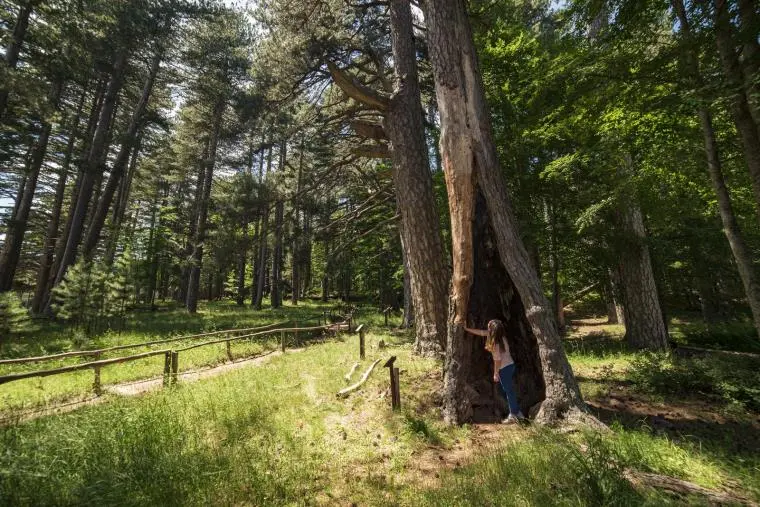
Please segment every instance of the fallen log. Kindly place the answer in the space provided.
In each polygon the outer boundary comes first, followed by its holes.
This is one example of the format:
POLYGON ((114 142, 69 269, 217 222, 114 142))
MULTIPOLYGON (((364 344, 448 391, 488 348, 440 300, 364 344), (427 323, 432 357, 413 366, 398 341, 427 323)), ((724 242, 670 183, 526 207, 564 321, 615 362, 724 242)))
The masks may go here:
POLYGON ((378 358, 368 369, 357 383, 343 389, 337 393, 337 397, 344 397, 361 387, 365 383, 369 377, 373 370, 380 361, 378 358))

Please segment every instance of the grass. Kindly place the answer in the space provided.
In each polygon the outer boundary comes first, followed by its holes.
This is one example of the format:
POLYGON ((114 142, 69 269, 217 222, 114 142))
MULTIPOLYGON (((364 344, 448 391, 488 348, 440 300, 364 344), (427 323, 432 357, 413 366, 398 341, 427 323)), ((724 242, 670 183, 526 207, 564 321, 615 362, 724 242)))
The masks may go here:
MULTIPOLYGON (((659 473, 695 482, 705 487, 739 490, 760 501, 760 453, 748 441, 759 436, 753 404, 736 405, 719 393, 705 406, 722 424, 654 428, 651 418, 626 413, 627 407, 607 417, 612 429, 607 435, 588 432, 562 434, 539 428, 492 427, 495 437, 485 441, 480 428, 448 428, 440 421, 440 363, 412 357, 408 335, 388 334, 381 325, 383 316, 365 312, 358 321, 369 324, 367 355, 352 379, 358 378, 374 359, 396 354, 401 372, 403 410, 393 414, 389 408, 387 372, 379 366, 361 390, 344 399, 335 397, 358 354, 355 336, 308 346, 305 351, 276 356, 261 365, 227 372, 223 375, 132 398, 109 395, 108 403, 0 428, 0 505, 60 505, 83 504, 132 505, 403 505, 660 505, 701 502, 699 498, 674 498, 654 489, 634 489, 622 474, 626 468, 659 473), (377 346, 381 339, 389 346, 382 351, 377 346)), ((570 358, 586 397, 592 403, 625 390, 641 403, 690 402, 678 387, 690 377, 666 364, 660 369, 637 366, 645 356, 626 350, 616 329, 603 329, 605 335, 582 333, 567 340, 570 358)), ((286 310, 281 315, 262 315, 221 304, 205 308, 195 326, 208 325, 214 314, 248 325, 318 309, 317 305, 286 310)), ((752 379, 745 364, 725 364, 720 371, 735 374, 735 383, 745 388, 752 379)), ((127 373, 114 368, 112 381, 127 373)), ((90 375, 82 379, 82 389, 89 389, 90 375)), ((224 357, 222 345, 214 353, 224 357)), ((196 361, 214 361, 204 355, 196 361)), ((161 371, 151 363, 146 369, 161 371)))
MULTIPOLYGON (((0 357, 7 358, 43 355, 74 350, 102 348, 158 340, 169 337, 208 332, 224 329, 255 327, 289 320, 298 322, 300 326, 318 325, 323 311, 332 308, 334 304, 325 304, 305 300, 296 307, 288 306, 275 310, 250 311, 228 302, 201 305, 198 314, 190 315, 181 308, 166 307, 155 313, 143 312, 132 314, 127 322, 129 332, 110 331, 86 341, 76 334, 57 325, 50 326, 6 344, 0 357)), ((62 375, 22 380, 4 385, 0 388, 0 413, 4 419, 13 416, 9 413, 91 396, 94 377, 92 371, 86 370, 62 375)), ((163 372, 163 356, 156 356, 136 361, 104 367, 101 374, 101 382, 105 385, 157 377, 163 372)), ((195 349, 182 353, 180 359, 181 371, 215 365, 227 361, 226 348, 224 343, 195 349)), ((261 353, 276 347, 276 337, 261 337, 251 341, 231 343, 233 357, 245 357, 261 353)), ((49 369, 91 361, 92 358, 81 357, 32 364, 0 366, 0 375, 19 372, 49 369)), ((196 339, 118 351, 104 355, 103 359, 168 348, 178 348, 191 343, 198 343, 196 339)), ((368 324, 379 323, 383 316, 367 311, 357 312, 368 324)))

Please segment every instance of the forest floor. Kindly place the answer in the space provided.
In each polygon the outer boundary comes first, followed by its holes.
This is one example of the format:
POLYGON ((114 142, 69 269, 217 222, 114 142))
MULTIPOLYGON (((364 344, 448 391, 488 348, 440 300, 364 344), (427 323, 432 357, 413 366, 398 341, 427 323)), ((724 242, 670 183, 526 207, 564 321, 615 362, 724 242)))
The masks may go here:
MULTIPOLYGON (((588 319, 574 320, 565 342, 569 356, 591 410, 612 427, 607 435, 586 431, 563 433, 532 426, 485 424, 448 428, 440 421, 441 364, 410 355, 410 335, 383 327, 381 315, 365 312, 358 321, 369 326, 367 356, 350 380, 355 381, 374 360, 396 355, 401 374, 402 411, 391 412, 387 373, 379 364, 363 388, 343 399, 334 394, 349 383, 344 378, 358 358, 355 335, 308 345, 301 354, 270 354, 269 359, 192 382, 135 396, 104 394, 106 402, 61 414, 0 427, 0 505, 74 504, 189 505, 562 505, 707 504, 716 499, 699 493, 686 495, 630 478, 650 474, 687 481, 737 503, 760 502, 760 362, 749 356, 714 355, 687 357, 630 352, 621 340, 623 328, 588 319)), ((216 320, 218 328, 253 325, 318 314, 319 305, 305 305, 275 313, 237 310, 229 304, 205 307, 193 327, 187 326, 177 332, 196 332, 216 320)), ((102 342, 166 335, 166 331, 143 333, 132 331, 102 342)), ((23 394, 47 400, 34 384, 6 399, 18 400, 23 394)), ((118 384, 140 372, 119 373, 115 366, 111 384, 118 384)), ((137 322, 153 315, 136 315, 129 329, 151 328, 151 324, 137 322)), ((259 344, 260 349, 237 350, 238 357, 271 349, 273 344, 259 344)), ((198 356, 198 362, 225 361, 222 348, 217 359, 198 356)), ((11 346, 14 355, 27 355, 18 343, 11 346)), ((152 364, 144 372, 154 376, 162 367, 152 364)), ((11 386, 23 381, 0 386, 0 400, 11 386)), ((174 320, 174 311, 167 311, 161 320, 174 320)), ((685 343, 689 334, 672 333, 685 343)), ((85 394, 91 382, 91 372, 83 386, 85 394)), ((60 337, 59 350, 70 347, 60 337)))

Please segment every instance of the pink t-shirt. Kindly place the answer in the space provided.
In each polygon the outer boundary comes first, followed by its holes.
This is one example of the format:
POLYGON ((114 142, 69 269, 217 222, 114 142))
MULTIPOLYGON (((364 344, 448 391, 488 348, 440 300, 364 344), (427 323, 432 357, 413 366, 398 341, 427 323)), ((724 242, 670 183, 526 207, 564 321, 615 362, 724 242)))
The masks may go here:
POLYGON ((502 341, 504 348, 503 352, 498 344, 494 343, 493 349, 491 353, 495 362, 499 364, 499 369, 503 368, 514 363, 514 361, 510 353, 509 347, 507 341, 502 337, 502 341))

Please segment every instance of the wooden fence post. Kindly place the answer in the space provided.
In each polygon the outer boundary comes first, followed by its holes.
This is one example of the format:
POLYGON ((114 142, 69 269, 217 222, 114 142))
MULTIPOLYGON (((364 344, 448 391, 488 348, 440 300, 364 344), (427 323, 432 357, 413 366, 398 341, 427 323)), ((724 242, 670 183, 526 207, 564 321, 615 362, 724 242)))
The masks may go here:
POLYGON ((178 352, 172 350, 171 355, 171 383, 176 384, 178 380, 178 352))
POLYGON ((401 408, 400 395, 400 388, 399 375, 400 373, 399 368, 394 367, 392 370, 392 375, 393 379, 392 386, 392 395, 393 393, 392 402, 392 406, 395 411, 401 408))
POLYGON ((294 322, 294 326, 295 330, 294 335, 294 344, 296 347, 300 346, 299 336, 298 329, 298 321, 294 322))
POLYGON ((398 368, 394 368, 394 363, 397 359, 396 356, 392 356, 383 366, 389 368, 390 378, 391 397, 392 407, 393 410, 400 408, 400 394, 398 382, 398 378, 399 372, 398 368))
POLYGON ((171 375, 172 354, 169 350, 165 353, 164 372, 163 385, 166 386, 170 385, 171 380, 170 373, 171 375))
POLYGON ((281 352, 284 353, 286 348, 285 339, 285 332, 283 331, 281 331, 281 352))
POLYGON ((227 356, 230 362, 234 361, 233 360, 233 358, 231 350, 231 341, 227 341, 226 344, 226 348, 227 356))
POLYGON ((353 316, 349 315, 347 321, 348 319, 348 327, 347 332, 350 333, 352 332, 352 317, 353 316))
MULTIPOLYGON (((100 396, 102 394, 101 383, 101 366, 94 366, 93 371, 94 369, 94 377, 93 390, 96 396, 100 396)), ((94 355, 96 361, 100 359, 100 352, 94 355)))
POLYGON ((358 326, 357 330, 359 334, 359 351, 360 359, 365 359, 365 338, 364 325, 362 324, 362 325, 358 326))

